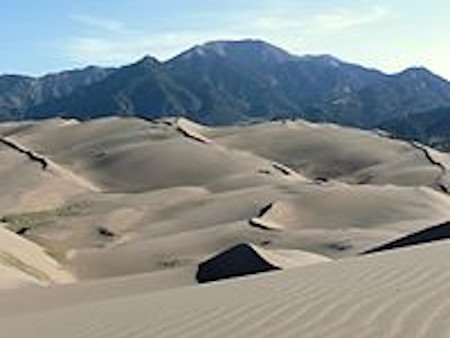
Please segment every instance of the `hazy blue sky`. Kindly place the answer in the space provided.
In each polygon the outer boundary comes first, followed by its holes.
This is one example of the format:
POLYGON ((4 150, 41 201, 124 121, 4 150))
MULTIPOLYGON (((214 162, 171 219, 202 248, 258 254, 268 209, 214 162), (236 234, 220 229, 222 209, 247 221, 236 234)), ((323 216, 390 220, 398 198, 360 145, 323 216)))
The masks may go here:
POLYGON ((209 40, 253 38, 264 39, 297 54, 328 53, 343 59, 392 72, 411 66, 423 65, 450 79, 450 19, 450 0, 382 0, 378 1, 352 0, 268 0, 167 0, 161 1, 139 0, 71 0, 0 0, 0 73, 27 73, 36 74, 92 64, 105 65, 119 65, 132 62, 146 54, 152 55, 164 60, 189 47, 209 40))

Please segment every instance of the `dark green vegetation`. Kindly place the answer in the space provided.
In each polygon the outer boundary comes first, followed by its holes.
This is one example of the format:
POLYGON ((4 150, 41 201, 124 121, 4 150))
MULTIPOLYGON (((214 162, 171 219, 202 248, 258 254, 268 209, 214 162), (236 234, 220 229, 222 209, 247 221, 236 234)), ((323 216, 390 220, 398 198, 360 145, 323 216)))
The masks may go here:
POLYGON ((22 235, 25 235, 28 231, 33 230, 37 227, 48 224, 58 218, 64 218, 68 217, 79 216, 82 212, 84 205, 80 203, 67 206, 52 210, 40 211, 34 212, 30 212, 18 214, 7 215, 0 217, 0 222, 7 224, 9 229, 13 231, 22 235))
MULTIPOLYGON (((448 148, 448 139, 442 143, 441 133, 448 135, 448 114, 436 109, 450 107, 450 83, 424 68, 410 68, 400 73, 391 75, 344 62, 330 56, 296 56, 262 41, 246 40, 237 42, 213 42, 193 48, 166 62, 161 62, 148 56, 136 63, 116 69, 103 69, 95 67, 36 78, 16 76, 0 76, 0 120, 34 119, 61 116, 87 119, 110 115, 137 116, 149 119, 172 115, 184 116, 202 123, 211 124, 229 124, 287 118, 302 118, 315 121, 325 121, 366 128, 376 127, 394 119, 408 117, 406 127, 400 119, 400 135, 448 148), (417 133, 417 129, 406 130, 407 126, 420 124, 424 119, 431 125, 417 133), (447 131, 435 128, 435 124, 440 125, 445 124, 447 131)), ((396 121, 387 124, 389 130, 397 132, 396 121)))
POLYGON ((450 151, 450 108, 442 108, 430 112, 418 114, 413 114, 402 118, 398 118, 385 123, 380 127, 401 138, 418 141, 422 143, 428 144, 438 149, 446 151, 450 151))

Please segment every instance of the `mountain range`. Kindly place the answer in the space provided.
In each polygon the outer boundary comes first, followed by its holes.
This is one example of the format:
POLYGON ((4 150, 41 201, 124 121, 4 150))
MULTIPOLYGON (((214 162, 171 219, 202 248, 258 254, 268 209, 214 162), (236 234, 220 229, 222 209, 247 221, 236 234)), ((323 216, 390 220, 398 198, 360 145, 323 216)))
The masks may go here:
POLYGON ((113 115, 136 116, 151 119, 166 116, 183 116, 205 124, 221 125, 291 118, 301 118, 314 121, 323 121, 365 128, 384 128, 409 139, 418 139, 448 150, 450 125, 441 123, 442 118, 448 121, 450 102, 450 82, 424 68, 411 68, 396 74, 387 74, 380 71, 345 62, 329 55, 297 56, 268 43, 256 40, 217 41, 194 47, 165 62, 147 56, 135 63, 118 68, 91 67, 37 78, 14 75, 0 76, 0 121, 28 119, 39 119, 60 116, 77 118, 81 120, 113 115), (417 129, 410 125, 420 123, 424 119, 432 122, 427 129, 427 137, 419 137, 417 129), (438 125, 439 138, 433 136, 438 125))

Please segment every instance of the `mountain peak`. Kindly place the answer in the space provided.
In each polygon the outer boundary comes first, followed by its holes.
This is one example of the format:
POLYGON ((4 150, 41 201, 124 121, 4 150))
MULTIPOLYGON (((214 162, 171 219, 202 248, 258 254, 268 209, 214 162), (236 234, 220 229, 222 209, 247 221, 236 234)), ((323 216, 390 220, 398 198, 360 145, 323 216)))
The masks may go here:
POLYGON ((284 50, 262 40, 247 39, 243 40, 234 40, 236 41, 221 40, 208 42, 204 44, 196 46, 179 56, 186 58, 195 57, 203 57, 213 55, 217 57, 221 57, 254 59, 257 58, 266 61, 274 61, 280 63, 292 60, 292 59, 297 58, 284 50))
POLYGON ((433 73, 433 72, 426 68, 422 66, 414 66, 416 67, 411 67, 404 70, 394 75, 404 79, 415 80, 419 79, 426 80, 433 80, 446 81, 445 79, 433 73))
POLYGON ((338 67, 342 65, 345 62, 343 62, 339 59, 331 55, 327 54, 320 54, 316 55, 305 55, 299 58, 302 60, 309 61, 317 61, 322 62, 334 67, 338 67))
POLYGON ((413 66, 415 67, 410 67, 396 74, 396 75, 400 76, 415 77, 420 76, 424 76, 434 75, 431 71, 426 68, 422 66, 413 66))
MULTIPOLYGON (((213 50, 217 49, 226 48, 242 48, 251 49, 251 48, 255 49, 257 48, 263 50, 263 49, 268 50, 281 50, 281 49, 269 43, 262 40, 252 39, 245 39, 241 40, 218 40, 207 42, 199 46, 201 48, 205 48, 213 50)), ((283 51, 287 54, 287 52, 283 51)))
POLYGON ((159 65, 160 63, 160 61, 153 57, 149 55, 145 55, 144 57, 137 61, 134 65, 145 66, 152 66, 159 65))

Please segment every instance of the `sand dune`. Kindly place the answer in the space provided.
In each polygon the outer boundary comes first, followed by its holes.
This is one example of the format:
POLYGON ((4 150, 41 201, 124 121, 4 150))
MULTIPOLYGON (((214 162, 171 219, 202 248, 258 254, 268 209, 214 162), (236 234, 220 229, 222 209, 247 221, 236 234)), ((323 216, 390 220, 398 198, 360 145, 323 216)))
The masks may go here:
POLYGON ((280 162, 310 178, 336 179, 355 184, 369 184, 424 185, 433 186, 436 178, 440 176, 440 169, 429 163, 423 152, 406 142, 394 140, 369 132, 326 124, 320 125, 298 121, 285 123, 277 122, 256 125, 244 128, 217 128, 204 133, 210 138, 216 142, 231 148, 244 149, 260 156, 280 162))
POLYGON ((427 228, 423 230, 409 234, 403 237, 371 249, 363 253, 366 253, 364 254, 378 252, 388 250, 409 246, 413 246, 436 241, 444 240, 450 238, 450 221, 445 223, 441 224, 427 228))
MULTIPOLYGON (((449 243, 445 241, 439 243, 362 257, 315 265, 198 287, 173 290, 169 292, 147 294, 142 290, 135 294, 129 288, 129 293, 109 300, 87 300, 67 307, 61 304, 54 305, 45 311, 45 304, 28 310, 25 314, 14 314, 14 308, 0 318, 0 328, 11 337, 23 337, 33 335, 40 337, 55 337, 65 335, 73 337, 129 336, 140 337, 158 336, 163 337, 292 337, 445 337, 449 331, 448 281, 450 268, 448 259, 449 243)), ((59 300, 67 297, 70 305, 70 292, 59 294, 59 300)))
POLYGON ((197 280, 201 283, 209 282, 224 279, 271 271, 281 269, 265 259, 258 252, 256 248, 248 244, 239 244, 209 259, 204 262, 200 263, 196 276, 197 280))
MULTIPOLYGON (((4 136, 23 148, 43 156, 51 164, 44 171, 13 150, 4 148, 7 159, 4 166, 17 162, 13 169, 2 174, 0 178, 11 191, 3 197, 4 203, 0 215, 7 218, 9 228, 44 247, 79 279, 92 279, 143 273, 165 274, 172 270, 186 269, 193 272, 201 262, 243 242, 250 242, 272 252, 279 250, 306 251, 334 258, 351 256, 446 221, 450 218, 450 198, 441 192, 433 190, 437 172, 420 150, 406 143, 385 138, 375 134, 329 125, 317 125, 303 122, 273 123, 244 127, 208 128, 184 119, 166 119, 152 122, 131 118, 108 118, 82 123, 67 123, 58 119, 21 125, 5 126, 1 129, 4 136), (362 182, 358 178, 367 171, 373 173, 371 181, 362 182), (403 180, 410 175, 420 187, 412 186, 403 180), (19 184, 15 173, 24 171, 19 184), (39 181, 39 188, 33 188, 34 179, 39 181), (339 172, 325 174, 332 169, 339 172)), ((177 285, 196 282, 193 274, 191 279, 182 279, 177 285)), ((432 155, 445 160, 445 155, 437 152, 432 155)))
POLYGON ((381 188, 376 186, 363 186, 333 185, 324 189, 322 186, 309 186, 303 190, 298 189, 298 195, 285 200, 280 200, 273 203, 263 215, 259 218, 267 223, 278 224, 280 228, 292 228, 296 229, 305 228, 316 228, 320 227, 329 228, 361 227, 368 228, 375 226, 391 225, 396 222, 404 220, 415 220, 439 218, 445 219, 450 217, 449 211, 450 207, 449 201, 440 194, 428 188, 401 188, 393 186, 386 186, 381 188))
POLYGON ((22 133, 15 134, 10 137, 27 147, 35 150, 99 185, 104 191, 125 192, 139 192, 178 186, 207 184, 213 180, 226 176, 252 172, 254 176, 258 176, 253 171, 257 168, 271 167, 271 162, 249 153, 225 151, 222 147, 210 146, 180 132, 178 124, 170 125, 163 123, 149 123, 135 119, 110 119, 95 121, 84 124, 66 125, 41 133, 33 133, 29 129, 22 133), (189 153, 189 161, 181 160, 189 153))
POLYGON ((0 172, 2 191, 0 198, 0 208, 2 214, 26 211, 33 211, 57 207, 61 205, 70 198, 86 192, 86 188, 78 183, 57 171, 57 168, 52 166, 43 171, 40 164, 36 164, 31 161, 25 156, 11 149, 3 144, 0 144, 0 172))
POLYGON ((448 199, 443 195, 428 188, 366 187, 359 186, 354 189, 345 185, 330 187, 319 185, 305 185, 295 189, 267 186, 215 193, 199 188, 182 188, 162 190, 142 194, 85 195, 60 208, 43 213, 11 215, 13 222, 12 228, 16 231, 23 227, 23 218, 27 221, 28 230, 25 236, 44 246, 54 255, 60 257, 69 268, 81 279, 117 276, 145 272, 153 272, 182 267, 194 267, 207 258, 243 241, 249 241, 272 250, 277 249, 304 250, 332 257, 348 256, 408 234, 448 220, 450 208, 448 199), (263 221, 266 227, 254 227, 255 220, 263 221), (262 216, 256 217, 268 205, 273 205, 262 216), (275 226, 278 231, 267 231, 275 226))
POLYGON ((209 128, 179 117, 146 122, 135 118, 106 118, 85 122, 56 120, 0 125, 0 185, 0 219, 4 225, 0 232, 0 288, 4 289, 0 298, 0 330, 10 336, 60 337, 63 333, 69 336, 222 336, 226 337, 271 336, 331 337, 336 336, 443 336, 448 328, 439 324, 441 316, 447 315, 446 290, 448 244, 446 240, 450 216, 449 173, 450 159, 448 155, 418 144, 391 139, 379 134, 326 124, 314 124, 300 121, 276 122, 245 126, 209 128), (224 279, 228 280, 206 285, 197 283, 224 279), (387 250, 380 254, 362 255, 379 250, 387 250), (390 250, 404 246, 408 249, 390 250))
POLYGON ((68 283, 76 280, 53 259, 45 253, 44 249, 33 243, 24 239, 8 230, 0 226, 0 289, 11 288, 19 286, 22 284, 47 285, 57 283, 68 283))
POLYGON ((197 280, 201 283, 242 276, 264 272, 314 264, 330 261, 327 257, 297 250, 269 250, 250 244, 246 243, 237 245, 205 261, 200 264, 196 276, 197 280))

